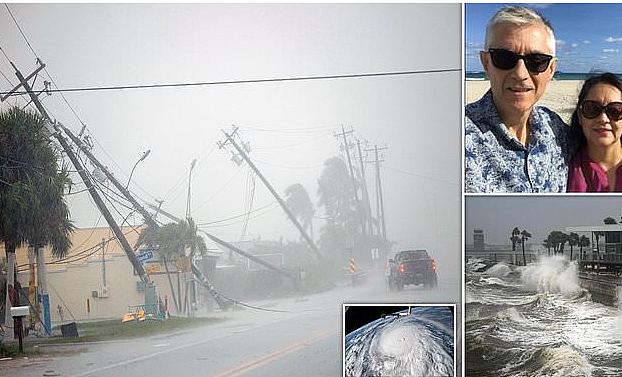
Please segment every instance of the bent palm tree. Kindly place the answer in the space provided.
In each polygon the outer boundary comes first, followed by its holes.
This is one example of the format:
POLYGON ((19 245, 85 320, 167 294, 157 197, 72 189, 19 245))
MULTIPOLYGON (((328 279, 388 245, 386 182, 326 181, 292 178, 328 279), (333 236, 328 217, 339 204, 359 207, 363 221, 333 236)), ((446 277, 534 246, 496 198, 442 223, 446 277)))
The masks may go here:
POLYGON ((313 239, 313 227, 312 220, 315 213, 315 210, 307 191, 301 184, 297 183, 286 187, 285 192, 286 198, 285 202, 292 213, 302 224, 303 230, 310 230, 310 238, 313 239))
POLYGON ((64 257, 71 246, 70 233, 74 228, 69 218, 69 211, 62 192, 69 183, 66 165, 59 170, 58 162, 60 155, 50 140, 44 126, 44 119, 33 112, 14 107, 0 113, 0 241, 5 243, 5 250, 7 254, 7 288, 5 304, 5 324, 10 320, 8 306, 15 303, 15 295, 13 291, 16 248, 27 242, 36 247, 40 247, 50 244, 55 257, 64 257))
POLYGON ((526 230, 524 230, 520 232, 520 233, 522 248, 523 258, 524 266, 526 266, 525 246, 525 241, 529 239, 531 236, 531 234, 526 230))
POLYGON ((141 231, 134 249, 136 249, 144 244, 154 249, 159 255, 164 265, 172 297, 176 310, 178 313, 182 310, 181 295, 180 288, 178 287, 176 296, 170 274, 168 262, 180 257, 186 257, 192 259, 193 255, 198 251, 201 255, 205 255, 207 251, 207 247, 203 238, 196 233, 198 229, 193 219, 189 218, 176 223, 170 223, 161 227, 148 225, 141 231), (190 254, 186 256, 185 253, 186 248, 190 250, 190 254))

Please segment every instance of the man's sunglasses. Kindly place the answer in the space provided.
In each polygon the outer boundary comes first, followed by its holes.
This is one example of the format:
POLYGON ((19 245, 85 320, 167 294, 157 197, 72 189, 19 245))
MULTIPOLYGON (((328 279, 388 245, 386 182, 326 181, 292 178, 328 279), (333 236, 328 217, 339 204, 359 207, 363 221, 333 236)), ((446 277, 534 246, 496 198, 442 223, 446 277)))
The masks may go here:
POLYGON ((527 69, 532 72, 540 73, 545 71, 548 67, 551 60, 552 60, 553 56, 545 54, 537 53, 521 55, 508 50, 492 48, 487 51, 491 57, 493 65, 498 69, 507 70, 513 69, 516 65, 519 59, 523 60, 527 69))
POLYGON ((618 121, 622 119, 622 102, 612 102, 604 106, 598 102, 591 100, 587 100, 582 103, 580 108, 582 113, 585 118, 589 119, 593 119, 599 116, 604 111, 609 119, 612 121, 618 121))

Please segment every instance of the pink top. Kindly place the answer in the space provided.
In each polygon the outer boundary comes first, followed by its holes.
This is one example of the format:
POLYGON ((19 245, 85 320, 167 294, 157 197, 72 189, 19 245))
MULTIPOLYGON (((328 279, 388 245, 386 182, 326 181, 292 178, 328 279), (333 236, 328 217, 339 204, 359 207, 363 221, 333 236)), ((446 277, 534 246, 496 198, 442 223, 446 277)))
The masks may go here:
MULTIPOLYGON (((587 148, 584 147, 573 157, 568 167, 568 177, 567 192, 609 192, 609 185, 606 173, 601 166, 591 160, 587 153, 587 148), (592 189, 588 189, 588 182, 586 182, 586 176, 591 183, 592 189), (582 171, 585 170, 585 177, 582 171)), ((622 163, 617 167, 616 176, 615 192, 622 192, 622 163)))

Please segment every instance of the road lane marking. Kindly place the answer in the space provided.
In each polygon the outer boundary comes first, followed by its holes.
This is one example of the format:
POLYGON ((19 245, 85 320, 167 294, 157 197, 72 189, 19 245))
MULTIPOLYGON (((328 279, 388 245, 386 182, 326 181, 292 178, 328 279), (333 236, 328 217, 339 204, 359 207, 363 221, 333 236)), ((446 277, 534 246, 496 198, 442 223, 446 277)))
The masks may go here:
POLYGON ((312 345, 317 342, 339 333, 340 329, 331 329, 316 336, 293 344, 264 356, 241 365, 233 369, 210 376, 213 377, 235 377, 268 364, 273 361, 285 356, 303 347, 312 345))
MULTIPOLYGON (((167 349, 157 352, 141 356, 131 359, 92 370, 69 376, 72 377, 81 377, 115 368, 136 362, 141 361, 186 348, 195 346, 231 336, 237 333, 235 332, 226 332, 226 333, 191 343, 183 344, 183 345, 167 349)), ((289 317, 290 318, 281 319, 249 328, 246 331, 257 329, 278 323, 293 318, 289 317)))

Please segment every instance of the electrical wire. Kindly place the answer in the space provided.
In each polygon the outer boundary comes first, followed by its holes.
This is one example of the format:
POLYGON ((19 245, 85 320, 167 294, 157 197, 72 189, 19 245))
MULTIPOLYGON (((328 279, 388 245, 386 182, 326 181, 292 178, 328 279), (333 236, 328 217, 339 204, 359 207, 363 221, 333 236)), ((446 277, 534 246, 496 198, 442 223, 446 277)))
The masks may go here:
POLYGON ((38 57, 25 35, 14 16, 13 15, 7 3, 4 4, 6 8, 14 22, 28 46, 37 59, 38 59, 38 57))
POLYGON ((199 209, 201 208, 212 200, 225 189, 228 188, 229 184, 234 179, 238 176, 239 173, 243 171, 240 166, 238 166, 233 174, 223 185, 220 189, 219 189, 206 200, 199 205, 198 206, 194 206, 194 210, 195 212, 199 209))
POLYGON ((242 241, 245 235, 250 217, 250 214, 252 210, 255 194, 255 182, 256 184, 255 176, 253 171, 249 170, 247 178, 247 188, 246 192, 247 192, 245 200, 245 211, 246 215, 244 218, 243 226, 240 238, 240 241, 242 241))
MULTIPOLYGON (((240 224, 241 223, 245 221, 244 218, 243 220, 227 224, 213 225, 202 225, 202 228, 212 228, 227 227, 240 224)), ((272 208, 262 211, 264 212, 257 213, 253 216, 248 218, 250 219, 254 219, 265 215, 277 209, 279 207, 274 207, 276 208, 272 208)), ((259 210, 256 211, 259 212, 259 210)))
POLYGON ((389 167, 385 165, 382 165, 381 168, 413 176, 426 179, 431 180, 450 185, 455 186, 460 186, 460 184, 458 183, 453 182, 440 179, 427 176, 411 172, 398 169, 389 167))
MULTIPOLYGON (((14 87, 14 85, 4 73, 0 69, 0 73, 5 79, 9 84, 10 85, 14 87)), ((1 50, 1 46, 0 48, 1 50)))
POLYGON ((315 169, 320 168, 324 166, 323 164, 311 166, 288 166, 270 163, 253 158, 253 162, 275 167, 287 169, 315 169))
MULTIPOLYGON (((242 214, 223 219, 214 221, 201 223, 197 223, 198 226, 205 226, 209 225, 216 224, 223 222, 241 217, 246 216, 246 212, 242 214)), ((271 206, 277 203, 277 201, 273 201, 273 202, 257 208, 251 211, 251 213, 253 213, 261 210, 271 206)))
POLYGON ((281 126, 281 128, 275 129, 254 127, 250 126, 239 126, 239 130, 250 132, 256 131, 257 132, 270 132, 286 134, 295 133, 293 134, 304 133, 320 133, 331 132, 339 125, 335 125, 331 126, 311 127, 294 128, 290 126, 281 126))
MULTIPOLYGON (((339 79, 396 76, 423 74, 445 73, 450 72, 461 72, 461 68, 452 68, 450 69, 416 70, 410 71, 377 72, 371 73, 331 75, 290 77, 278 78, 253 79, 237 80, 229 80, 205 82, 176 83, 160 84, 128 85, 103 86, 97 87, 68 88, 64 89, 52 89, 48 91, 49 93, 60 92, 87 92, 135 89, 169 88, 180 87, 214 86, 219 85, 245 84, 275 82, 309 81, 339 79)), ((0 96, 8 93, 6 92, 0 92, 0 96)), ((15 94, 23 94, 28 92, 18 92, 15 94)))
POLYGON ((293 144, 271 147, 253 147, 253 151, 270 150, 278 149, 282 149, 294 147, 310 143, 315 142, 319 139, 325 138, 328 137, 332 137, 332 134, 324 134, 326 135, 321 135, 304 141, 293 144))
MULTIPOLYGON (((5 6, 14 22, 36 59, 40 62, 42 61, 38 56, 16 19, 13 15, 10 9, 6 3, 5 6)), ((61 91, 58 91, 66 104, 71 111, 78 120, 82 126, 86 127, 86 124, 82 120, 74 109, 70 104, 67 99, 61 91)), ((116 162, 105 150, 101 144, 97 140, 89 129, 89 133, 98 145, 123 174, 127 176, 116 162)), ((44 71, 56 89, 59 89, 58 86, 45 66, 44 71)), ((137 184, 134 184, 138 187, 145 193, 153 199, 156 199, 148 193, 145 189, 141 187, 137 184)), ((47 93, 52 93, 48 89, 47 93)))

